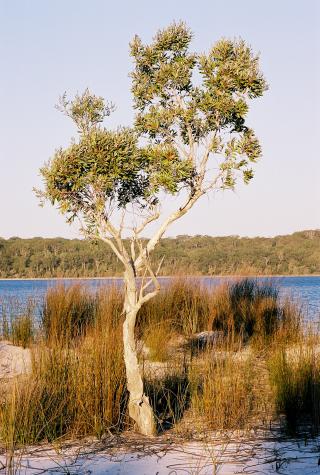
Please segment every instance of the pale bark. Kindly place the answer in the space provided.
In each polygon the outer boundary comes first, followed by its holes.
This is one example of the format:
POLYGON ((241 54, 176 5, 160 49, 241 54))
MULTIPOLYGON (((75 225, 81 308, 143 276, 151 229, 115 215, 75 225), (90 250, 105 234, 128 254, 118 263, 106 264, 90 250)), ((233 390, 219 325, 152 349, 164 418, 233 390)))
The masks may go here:
POLYGON ((174 222, 179 219, 187 213, 204 193, 200 188, 194 194, 189 197, 187 201, 182 207, 170 214, 168 218, 162 223, 158 229, 150 239, 144 249, 140 253, 138 257, 135 262, 136 269, 140 269, 144 260, 148 259, 149 255, 154 249, 170 225, 174 222))
POLYGON ((156 426, 153 411, 150 405, 148 397, 144 393, 143 381, 137 355, 137 350, 135 336, 135 326, 137 314, 141 305, 137 298, 136 280, 133 270, 127 269, 124 275, 125 285, 125 300, 124 304, 125 320, 123 326, 124 358, 126 370, 127 382, 127 387, 129 394, 129 415, 135 422, 136 428, 141 434, 149 436, 155 435, 156 431, 156 426))
MULTIPOLYGON (((135 240, 131 244, 131 259, 130 259, 119 234, 109 222, 106 223, 105 228, 115 240, 114 242, 104 235, 100 236, 102 240, 108 243, 124 265, 125 269, 124 276, 125 289, 124 310, 125 320, 123 326, 124 359, 125 363, 127 380, 127 387, 129 394, 129 416, 135 421, 136 429, 139 433, 148 436, 156 435, 156 425, 153 411, 148 398, 145 394, 142 376, 138 360, 135 336, 135 325, 138 312, 142 305, 154 297, 159 291, 160 287, 156 277, 157 273, 153 273, 149 260, 150 254, 154 249, 169 226, 175 221, 180 218, 189 211, 196 202, 204 193, 200 186, 194 193, 190 195, 184 205, 170 215, 160 226, 153 236, 150 238, 145 247, 141 247, 138 257, 135 256, 135 240), (143 280, 138 293, 136 278, 137 273, 141 271, 143 269, 150 275, 150 281, 143 285, 143 280), (152 284, 154 289, 146 293, 143 292, 152 284)), ((141 232, 147 224, 159 218, 160 214, 157 210, 152 217, 147 219, 143 226, 135 230, 141 232)), ((135 232, 135 239, 137 239, 137 232, 135 232)))

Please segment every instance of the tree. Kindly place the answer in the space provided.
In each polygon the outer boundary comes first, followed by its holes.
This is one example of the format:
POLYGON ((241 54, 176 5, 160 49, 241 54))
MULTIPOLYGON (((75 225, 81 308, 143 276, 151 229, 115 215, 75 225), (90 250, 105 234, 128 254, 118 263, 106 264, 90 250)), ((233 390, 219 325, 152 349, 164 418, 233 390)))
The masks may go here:
POLYGON ((69 222, 79 217, 84 234, 89 238, 100 239, 108 244, 123 265, 125 285, 123 339, 129 401, 129 413, 141 434, 155 434, 155 423, 152 409, 145 394, 137 356, 134 330, 137 314, 142 305, 154 297, 160 289, 156 270, 151 266, 150 255, 170 225, 187 213, 202 196, 214 190, 234 188, 238 177, 248 184, 253 176, 251 166, 261 155, 260 145, 252 129, 244 123, 248 110, 248 100, 262 96, 267 87, 259 68, 258 59, 244 41, 219 40, 206 55, 189 52, 192 34, 183 23, 173 24, 157 33, 150 45, 144 45, 137 35, 131 43, 131 55, 134 61, 134 69, 132 73, 132 91, 136 113, 134 125, 130 128, 106 129, 102 123, 114 107, 87 90, 69 102, 65 94, 60 101, 60 108, 77 126, 79 135, 77 140, 73 139, 69 147, 57 150, 52 158, 41 170, 45 189, 37 192, 40 198, 58 206, 69 222), (163 203, 166 195, 174 196, 177 207, 170 215, 164 216, 163 203), (153 222, 151 238, 142 239, 142 235, 153 222), (124 232, 129 239, 123 240, 124 232))

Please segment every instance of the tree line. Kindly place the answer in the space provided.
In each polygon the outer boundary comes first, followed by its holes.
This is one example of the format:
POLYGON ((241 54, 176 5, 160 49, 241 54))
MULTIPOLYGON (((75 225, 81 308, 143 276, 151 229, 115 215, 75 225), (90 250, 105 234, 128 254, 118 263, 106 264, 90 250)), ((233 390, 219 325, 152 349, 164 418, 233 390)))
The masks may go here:
MULTIPOLYGON (((218 237, 181 235, 174 238, 164 238, 151 256, 155 265, 163 258, 160 274, 165 275, 185 274, 189 275, 254 274, 262 275, 281 274, 320 274, 320 230, 309 230, 271 238, 261 237, 252 238, 235 236, 218 237)), ((36 278, 120 276, 122 271, 121 264, 108 245, 100 241, 73 239, 36 237, 29 239, 13 237, 7 239, 0 238, 0 278, 36 278)))

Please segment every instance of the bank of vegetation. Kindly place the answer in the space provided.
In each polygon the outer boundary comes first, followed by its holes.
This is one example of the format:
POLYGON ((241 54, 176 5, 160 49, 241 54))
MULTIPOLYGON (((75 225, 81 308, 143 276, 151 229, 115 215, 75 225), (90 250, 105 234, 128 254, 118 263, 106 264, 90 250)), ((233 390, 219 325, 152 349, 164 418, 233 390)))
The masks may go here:
MULTIPOLYGON (((164 258, 161 270, 161 275, 173 275, 182 274, 197 275, 246 274, 265 275, 320 274, 320 230, 310 230, 271 238, 249 238, 234 236, 221 237, 199 236, 181 236, 163 239, 153 254, 154 262, 164 258)), ((33 278, 119 276, 122 271, 121 265, 108 246, 103 243, 75 239, 71 240, 60 238, 47 239, 43 238, 23 239, 14 237, 6 240, 0 238, 0 278, 33 278)))
MULTIPOLYGON (((164 288, 159 295, 140 310, 136 330, 145 387, 156 415, 159 433, 168 429, 183 436, 200 435, 209 430, 250 429, 280 425, 284 431, 297 434, 301 430, 312 435, 320 428, 319 398, 320 378, 319 339, 305 328, 300 308, 289 301, 280 301, 277 288, 269 283, 246 278, 224 284, 214 289, 203 288, 197 281, 179 279, 164 288)), ((100 438, 106 434, 123 432, 133 427, 127 413, 127 395, 122 340, 122 291, 118 288, 101 289, 96 293, 91 293, 84 287, 78 285, 70 287, 58 286, 47 291, 40 328, 35 328, 30 313, 12 322, 4 320, 3 337, 31 349, 32 359, 32 373, 20 377, 8 386, 1 387, 0 424, 0 444, 11 456, 16 448, 29 444, 75 439, 90 435, 100 438)))

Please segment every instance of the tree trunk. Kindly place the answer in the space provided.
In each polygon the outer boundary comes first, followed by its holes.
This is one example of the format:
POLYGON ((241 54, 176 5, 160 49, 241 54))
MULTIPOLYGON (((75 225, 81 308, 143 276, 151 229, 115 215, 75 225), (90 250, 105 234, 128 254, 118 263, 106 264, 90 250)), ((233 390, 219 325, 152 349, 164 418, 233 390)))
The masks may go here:
POLYGON ((143 382, 137 356, 137 352, 135 336, 134 332, 135 328, 136 317, 139 309, 137 302, 137 293, 135 277, 130 271, 126 271, 124 275, 125 285, 125 300, 124 304, 125 318, 123 326, 124 359, 125 363, 127 380, 127 387, 129 394, 129 415, 135 422, 137 431, 144 435, 150 436, 155 435, 156 431, 155 421, 153 411, 149 403, 149 399, 144 393, 143 382))

